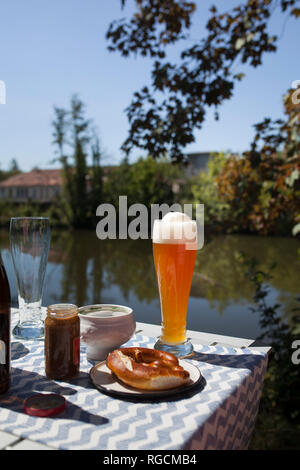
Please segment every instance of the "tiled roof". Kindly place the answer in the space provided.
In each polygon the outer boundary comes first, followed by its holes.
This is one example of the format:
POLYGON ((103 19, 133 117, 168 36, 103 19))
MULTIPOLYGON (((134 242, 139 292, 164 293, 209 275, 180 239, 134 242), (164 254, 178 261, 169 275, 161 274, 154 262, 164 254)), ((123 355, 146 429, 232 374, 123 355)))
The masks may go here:
POLYGON ((30 172, 26 173, 21 173, 11 177, 5 180, 0 183, 0 187, 38 186, 59 186, 62 184, 61 171, 56 169, 52 170, 43 170, 35 169, 30 172))

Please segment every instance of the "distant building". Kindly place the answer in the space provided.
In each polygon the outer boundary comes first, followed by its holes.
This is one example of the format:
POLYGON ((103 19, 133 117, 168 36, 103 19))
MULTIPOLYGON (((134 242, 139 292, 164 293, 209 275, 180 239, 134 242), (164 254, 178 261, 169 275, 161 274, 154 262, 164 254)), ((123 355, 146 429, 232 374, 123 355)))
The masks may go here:
POLYGON ((14 202, 27 202, 28 200, 47 203, 52 201, 61 191, 62 182, 61 171, 56 169, 52 170, 45 170, 35 169, 27 173, 20 173, 5 180, 0 183, 0 200, 8 199, 14 202))
MULTIPOLYGON (((30 201, 45 203, 50 203, 55 197, 61 193, 62 187, 62 171, 58 169, 48 170, 35 169, 26 173, 20 173, 5 180, 0 183, 0 200, 6 199, 18 203, 22 203, 30 201)), ((107 180, 109 172, 114 170, 117 166, 106 166, 102 168, 103 174, 103 181, 107 180)), ((90 191, 90 176, 87 174, 86 181, 87 191, 90 191)))
POLYGON ((210 156, 212 152, 194 152, 192 153, 188 153, 187 155, 188 165, 186 168, 186 176, 189 177, 199 174, 202 171, 206 171, 207 169, 207 165, 209 157, 210 156))
MULTIPOLYGON (((14 202, 21 203, 32 201, 44 203, 50 203, 55 197, 61 193, 62 185, 62 171, 58 169, 48 170, 35 169, 26 173, 20 173, 5 180, 0 183, 0 200, 8 199, 14 202)), ((190 177, 198 174, 202 171, 206 171, 207 167, 207 163, 211 152, 196 152, 187 154, 187 158, 189 163, 185 170, 185 176, 190 177)), ((118 166, 106 166, 102 168, 103 172, 103 181, 107 180, 111 171, 115 170, 118 166)), ((178 193, 182 185, 185 181, 185 177, 173 182, 173 189, 174 193, 178 193)), ((87 176, 87 190, 89 190, 90 181, 87 176)))

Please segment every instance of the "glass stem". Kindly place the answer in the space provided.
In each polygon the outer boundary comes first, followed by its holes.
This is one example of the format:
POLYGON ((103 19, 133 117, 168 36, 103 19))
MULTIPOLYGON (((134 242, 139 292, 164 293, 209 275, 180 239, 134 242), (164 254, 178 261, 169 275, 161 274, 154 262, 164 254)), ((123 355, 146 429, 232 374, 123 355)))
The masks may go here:
POLYGON ((22 297, 18 296, 19 308, 19 324, 24 325, 40 325, 42 322, 41 313, 42 315, 41 303, 41 299, 35 302, 26 302, 22 297))

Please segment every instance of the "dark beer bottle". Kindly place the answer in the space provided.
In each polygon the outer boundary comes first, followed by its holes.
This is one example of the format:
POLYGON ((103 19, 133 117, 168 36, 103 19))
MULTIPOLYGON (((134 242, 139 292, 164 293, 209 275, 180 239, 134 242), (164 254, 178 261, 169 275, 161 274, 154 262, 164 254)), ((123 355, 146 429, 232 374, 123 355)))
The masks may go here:
POLYGON ((5 269, 2 261, 1 252, 0 254, 0 394, 6 392, 9 387, 10 383, 10 308, 11 304, 10 291, 9 285, 5 269))

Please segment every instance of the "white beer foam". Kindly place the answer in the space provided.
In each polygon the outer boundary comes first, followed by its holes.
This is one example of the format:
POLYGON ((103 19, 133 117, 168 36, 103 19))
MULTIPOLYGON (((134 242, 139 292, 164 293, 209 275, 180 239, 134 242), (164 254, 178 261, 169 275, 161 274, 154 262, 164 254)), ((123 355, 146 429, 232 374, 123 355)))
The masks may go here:
POLYGON ((156 220, 154 221, 152 238, 154 243, 169 244, 186 244, 186 249, 197 249, 197 226, 196 221, 193 221, 187 214, 179 212, 169 212, 160 220, 156 220))

